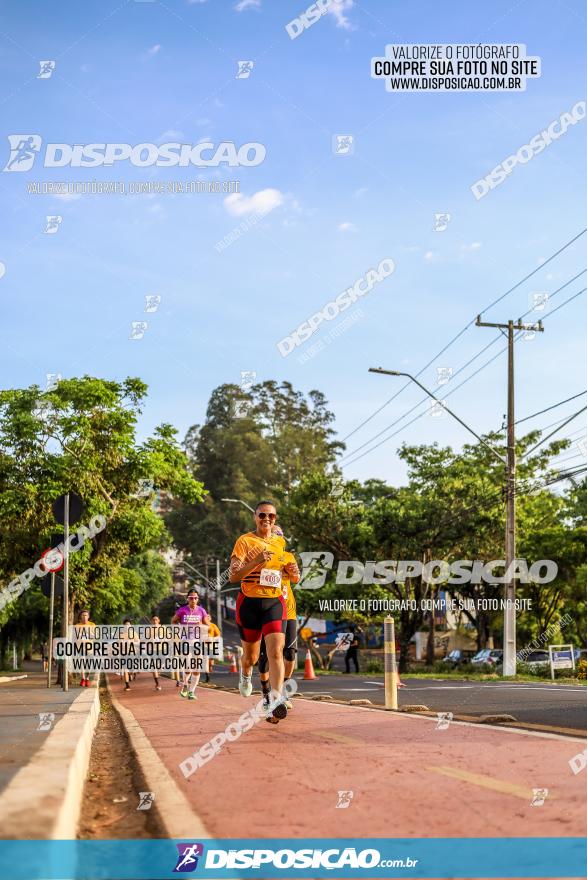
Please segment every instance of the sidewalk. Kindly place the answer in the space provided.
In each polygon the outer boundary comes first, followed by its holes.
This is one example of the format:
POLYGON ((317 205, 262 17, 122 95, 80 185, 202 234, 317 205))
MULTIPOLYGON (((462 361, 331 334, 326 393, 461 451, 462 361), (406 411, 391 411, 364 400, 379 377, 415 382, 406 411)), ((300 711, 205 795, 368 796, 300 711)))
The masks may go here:
POLYGON ((0 684, 0 838, 74 837, 77 819, 77 799, 83 785, 93 730, 99 711, 97 688, 84 689, 74 686, 66 693, 56 686, 46 688, 46 673, 26 669, 27 678, 0 684), (40 713, 55 715, 45 720, 44 729, 40 729, 40 713))
POLYGON ((568 761, 585 747, 584 740, 454 722, 445 730, 436 729, 436 718, 420 717, 294 698, 295 707, 286 720, 273 727, 262 720, 235 741, 225 743, 219 753, 186 780, 178 765, 258 702, 259 694, 245 700, 236 694, 200 687, 197 702, 180 699, 174 684, 164 679, 162 693, 155 692, 147 676, 140 676, 127 693, 110 681, 117 698, 134 716, 148 740, 211 835, 224 838, 272 837, 484 837, 583 836, 585 823, 583 814, 585 778, 573 775, 568 761), (531 806, 534 789, 549 789, 543 806, 531 806), (336 808, 341 791, 353 793, 348 808, 336 808))

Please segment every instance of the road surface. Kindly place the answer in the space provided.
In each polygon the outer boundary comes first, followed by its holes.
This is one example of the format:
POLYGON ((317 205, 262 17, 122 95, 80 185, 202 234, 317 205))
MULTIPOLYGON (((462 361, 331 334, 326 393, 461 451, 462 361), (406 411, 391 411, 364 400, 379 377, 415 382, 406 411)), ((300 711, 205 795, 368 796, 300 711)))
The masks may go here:
POLYGON ((116 679, 110 681, 118 699, 134 715, 145 735, 212 835, 225 838, 236 837, 473 837, 580 836, 584 834, 584 777, 573 774, 568 761, 583 749, 584 742, 554 735, 454 722, 445 730, 437 729, 436 719, 297 698, 287 719, 274 727, 263 720, 223 747, 186 780, 179 765, 259 702, 258 696, 245 699, 229 691, 199 687, 197 701, 182 700, 173 682, 165 678, 161 693, 154 690, 150 676, 140 675, 127 693, 116 679), (549 789, 543 805, 532 806, 533 789, 549 789), (336 808, 340 791, 353 792, 349 808, 336 808))
MULTIPOLYGON (((399 706, 424 705, 434 712, 451 712, 463 720, 473 721, 486 714, 509 714, 526 727, 553 732, 587 737, 587 687, 576 685, 554 685, 547 682, 528 683, 491 681, 487 682, 438 679, 417 679, 406 676, 402 680, 407 686, 399 690, 399 706)), ((312 681, 298 681, 300 693, 307 695, 329 694, 336 700, 369 699, 375 705, 384 705, 383 675, 346 675, 342 673, 320 676, 312 681)), ((218 666, 214 671, 213 682, 223 687, 237 688, 239 676, 229 673, 227 667, 218 666)), ((253 681, 258 682, 256 672, 253 681)))

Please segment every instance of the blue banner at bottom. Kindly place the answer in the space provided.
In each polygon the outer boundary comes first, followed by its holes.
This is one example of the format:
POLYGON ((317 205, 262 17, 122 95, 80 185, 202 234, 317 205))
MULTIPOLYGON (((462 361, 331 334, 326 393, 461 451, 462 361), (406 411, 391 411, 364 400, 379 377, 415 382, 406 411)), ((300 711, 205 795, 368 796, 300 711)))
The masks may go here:
POLYGON ((212 839, 190 840, 28 841, 0 840, 0 877, 4 880, 162 880, 188 874, 196 878, 342 878, 538 878, 587 878, 587 838, 442 838, 417 839, 373 838, 369 839, 212 839))

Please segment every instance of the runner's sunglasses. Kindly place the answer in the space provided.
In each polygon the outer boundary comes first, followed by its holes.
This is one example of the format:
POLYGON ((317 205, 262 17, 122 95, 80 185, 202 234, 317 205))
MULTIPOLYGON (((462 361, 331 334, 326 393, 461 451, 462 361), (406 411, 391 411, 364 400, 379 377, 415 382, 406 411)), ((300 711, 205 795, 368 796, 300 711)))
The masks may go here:
POLYGON ((275 520, 277 516, 278 515, 271 513, 261 512, 257 514, 258 517, 262 519, 268 518, 271 520, 275 520))

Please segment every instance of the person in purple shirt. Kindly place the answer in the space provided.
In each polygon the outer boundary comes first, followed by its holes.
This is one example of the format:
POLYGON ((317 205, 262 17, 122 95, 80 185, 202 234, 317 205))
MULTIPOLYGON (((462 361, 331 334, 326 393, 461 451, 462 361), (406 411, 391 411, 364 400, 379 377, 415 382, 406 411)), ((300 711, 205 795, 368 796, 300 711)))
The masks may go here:
MULTIPOLYGON (((187 605, 178 608, 170 623, 189 627, 189 638, 195 638, 195 625, 204 630, 201 634, 205 636, 207 628, 203 623, 203 619, 208 616, 206 609, 199 605, 199 596, 197 590, 193 589, 188 590, 187 599, 187 605)), ((195 692, 200 679, 200 673, 194 673, 182 671, 183 678, 182 687, 180 691, 180 697, 184 698, 187 697, 191 700, 197 699, 195 692)))

